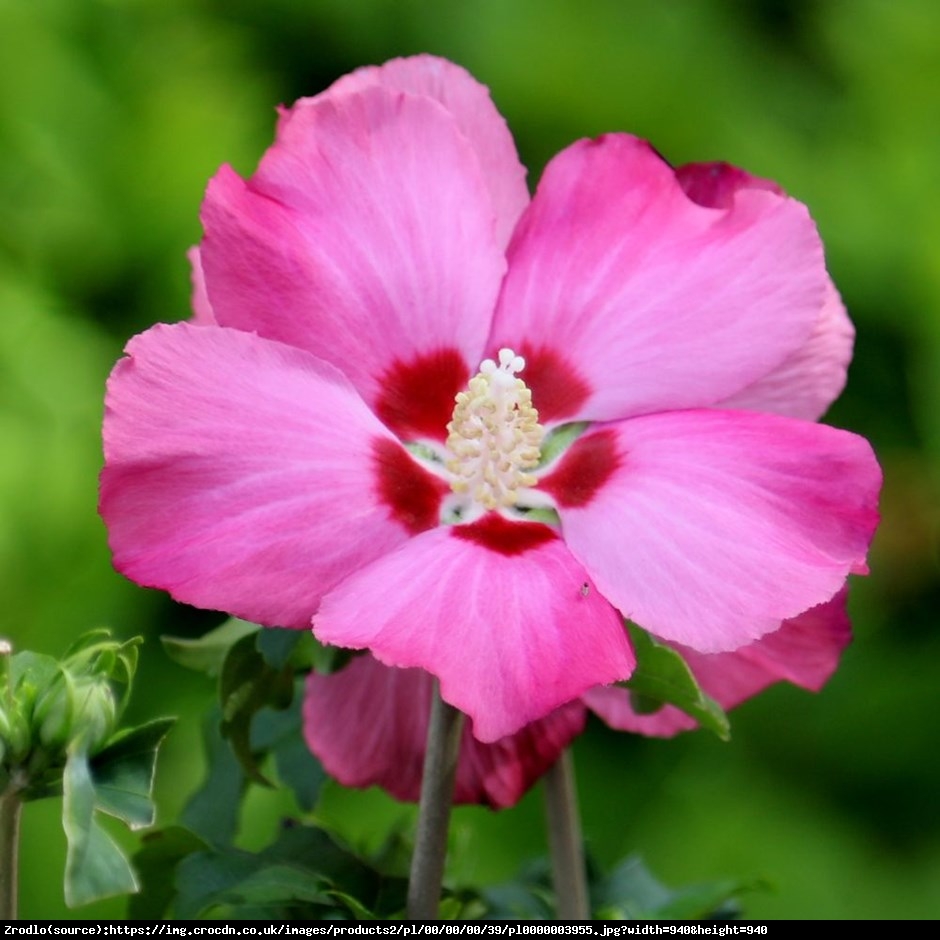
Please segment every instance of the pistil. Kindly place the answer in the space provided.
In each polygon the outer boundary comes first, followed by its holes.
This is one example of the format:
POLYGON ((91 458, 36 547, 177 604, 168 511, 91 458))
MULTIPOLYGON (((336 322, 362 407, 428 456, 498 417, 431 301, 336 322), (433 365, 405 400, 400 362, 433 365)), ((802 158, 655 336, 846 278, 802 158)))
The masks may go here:
POLYGON ((499 350, 499 364, 489 358, 483 361, 477 374, 469 381, 468 390, 458 393, 452 419, 447 426, 448 431, 447 448, 452 455, 446 466, 454 477, 451 484, 454 493, 468 496, 486 510, 511 507, 518 502, 520 490, 535 485, 536 477, 530 472, 539 462, 544 430, 538 422, 538 413, 532 404, 531 391, 517 374, 525 368, 525 360, 506 348, 499 350))

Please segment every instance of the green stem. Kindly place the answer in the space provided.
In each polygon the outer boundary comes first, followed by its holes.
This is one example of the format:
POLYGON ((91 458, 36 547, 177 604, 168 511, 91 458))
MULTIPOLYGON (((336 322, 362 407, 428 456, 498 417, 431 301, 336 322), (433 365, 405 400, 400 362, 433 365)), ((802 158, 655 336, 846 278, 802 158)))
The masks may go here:
POLYGON ((22 803, 20 791, 11 784, 6 791, 0 794, 0 921, 17 920, 18 906, 18 870, 19 826, 22 803))
POLYGON ((408 917, 413 920, 437 919, 445 864, 449 821, 464 718, 463 714, 442 700, 435 681, 431 708, 414 851, 412 859, 407 905, 408 917))
POLYGON ((566 749, 544 778, 549 839, 558 918, 562 920, 584 920, 591 918, 573 759, 570 749, 566 749))

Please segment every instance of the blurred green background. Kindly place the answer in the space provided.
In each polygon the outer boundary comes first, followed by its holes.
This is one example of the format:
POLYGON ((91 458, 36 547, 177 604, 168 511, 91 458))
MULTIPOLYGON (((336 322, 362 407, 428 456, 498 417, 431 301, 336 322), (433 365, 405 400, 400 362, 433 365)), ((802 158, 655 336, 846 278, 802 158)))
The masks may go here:
MULTIPOLYGON (((849 387, 827 419, 871 438, 884 466, 883 522, 872 553, 870 578, 855 581, 850 602, 857 637, 830 685, 818 697, 780 685, 734 712, 730 745, 698 732, 670 742, 633 739, 593 725, 576 745, 585 832, 593 853, 604 864, 637 850, 664 882, 675 885, 721 877, 765 878, 773 888, 745 897, 748 915, 769 918, 940 918, 940 586, 937 545, 940 491, 940 7, 934 0, 830 0, 826 2, 703 0, 438 0, 0 0, 0 594, 4 633, 19 647, 57 654, 81 631, 99 625, 148 637, 131 717, 181 716, 161 759, 157 783, 162 823, 172 822, 203 773, 197 726, 214 693, 209 683, 169 663, 156 639, 161 633, 198 634, 219 621, 127 583, 112 570, 96 506, 103 382, 127 338, 155 321, 187 318, 189 287, 185 249, 200 238, 197 215, 204 185, 223 161, 247 175, 273 137, 274 105, 317 92, 351 68, 422 50, 450 56, 487 84, 514 132, 533 184, 549 156, 576 138, 621 128, 648 137, 673 163, 722 158, 777 181, 810 206, 826 241, 830 267, 859 331, 849 387)), ((509 813, 458 810, 453 827, 453 876, 456 883, 509 878, 525 858, 545 852, 538 791, 509 813)), ((55 800, 25 811, 21 914, 28 919, 71 916, 60 899, 64 846, 55 800)), ((410 810, 374 792, 345 793, 331 786, 319 812, 357 845, 369 845, 379 827, 409 824, 410 810)), ((280 814, 296 812, 287 796, 258 791, 248 800, 244 844, 263 844, 280 814)), ((79 917, 121 917, 126 904, 121 898, 78 910, 79 917)))

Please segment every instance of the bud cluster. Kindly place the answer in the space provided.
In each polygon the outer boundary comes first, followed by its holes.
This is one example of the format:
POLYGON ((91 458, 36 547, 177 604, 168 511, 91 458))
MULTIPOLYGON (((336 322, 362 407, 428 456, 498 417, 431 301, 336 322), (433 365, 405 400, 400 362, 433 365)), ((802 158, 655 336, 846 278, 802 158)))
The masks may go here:
POLYGON ((11 787, 24 792, 25 798, 45 795, 58 789, 62 768, 70 751, 77 750, 90 756, 100 750, 114 733, 128 696, 137 662, 137 639, 122 643, 112 639, 107 630, 96 630, 81 638, 61 660, 27 651, 13 654, 8 642, 0 641, 0 793, 11 787))

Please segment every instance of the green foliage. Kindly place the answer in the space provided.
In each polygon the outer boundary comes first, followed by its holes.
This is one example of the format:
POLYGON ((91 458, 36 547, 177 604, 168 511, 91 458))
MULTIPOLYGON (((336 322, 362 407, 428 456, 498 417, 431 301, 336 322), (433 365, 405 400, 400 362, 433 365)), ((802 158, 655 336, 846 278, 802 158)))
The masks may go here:
POLYGON ((121 820, 133 830, 150 826, 155 822, 155 807, 151 797, 153 789, 156 759, 160 745, 176 719, 164 718, 118 732, 90 761, 90 770, 95 792, 95 808, 121 820))
POLYGON ((274 842, 256 854, 229 846, 209 847, 184 830, 172 829, 149 838, 135 859, 144 881, 143 893, 134 901, 132 910, 137 916, 160 917, 171 910, 179 918, 215 917, 234 919, 338 919, 387 917, 402 910, 404 904, 405 880, 386 876, 345 848, 320 828, 291 822, 284 826, 274 842), (168 890, 167 872, 175 870, 173 890, 168 890))
MULTIPOLYGON (((702 920, 729 919, 740 915, 738 899, 741 894, 763 888, 760 883, 741 882, 730 879, 676 889, 667 888, 649 870, 638 855, 621 860, 608 872, 601 871, 595 864, 589 864, 589 890, 592 915, 595 919, 616 920, 702 920)), ((549 867, 544 860, 527 865, 516 879, 484 890, 477 900, 485 909, 485 918, 542 920, 554 918, 554 901, 549 867)), ((466 905, 470 895, 464 894, 463 900, 466 905)))
POLYGON ((638 856, 631 856, 618 863, 613 870, 592 884, 592 906, 598 919, 639 920, 669 920, 728 919, 741 915, 738 899, 741 894, 766 888, 765 884, 728 879, 671 890, 656 879, 638 856))
POLYGON ((702 691, 681 655, 669 647, 655 641, 649 634, 632 623, 627 625, 637 660, 636 668, 630 679, 617 684, 630 690, 635 709, 643 713, 654 712, 665 704, 673 705, 697 720, 701 726, 712 731, 723 740, 730 740, 730 726, 726 715, 719 705, 702 691))
POLYGON ((156 813, 152 798, 157 751, 174 720, 162 718, 138 727, 119 729, 119 722, 129 698, 137 665, 139 638, 124 642, 114 641, 107 629, 88 632, 69 648, 62 660, 26 651, 9 656, 9 668, 0 679, 0 752, 0 793, 13 793, 21 802, 62 795, 62 823, 68 843, 64 881, 65 900, 69 906, 79 906, 104 897, 136 891, 138 881, 124 853, 100 824, 98 814, 111 815, 135 830, 152 824, 156 813))
POLYGON ((112 840, 95 817, 97 793, 85 754, 77 751, 69 755, 62 777, 63 797, 63 824, 68 842, 68 851, 64 883, 66 901, 71 906, 78 906, 102 897, 137 891, 138 885, 133 870, 121 850, 112 840))
POLYGON ((160 638, 167 655, 177 663, 185 667, 205 674, 211 677, 219 675, 226 657, 233 644, 244 637, 258 632, 259 626, 231 617, 218 627, 195 639, 166 636, 160 638))

